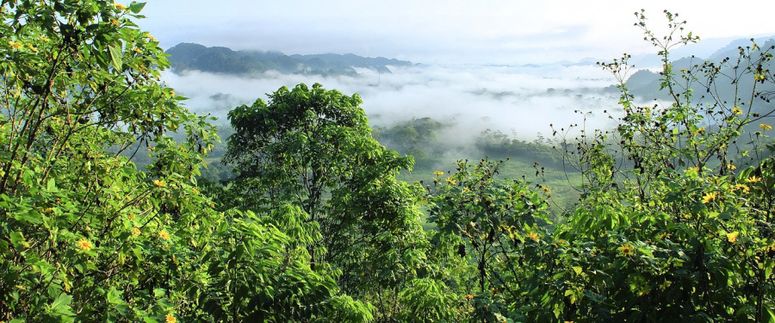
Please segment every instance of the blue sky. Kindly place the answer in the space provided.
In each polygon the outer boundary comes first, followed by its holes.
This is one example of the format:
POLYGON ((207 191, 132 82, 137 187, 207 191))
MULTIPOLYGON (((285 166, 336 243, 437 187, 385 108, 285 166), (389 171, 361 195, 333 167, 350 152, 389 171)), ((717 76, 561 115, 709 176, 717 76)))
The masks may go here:
POLYGON ((722 43, 728 39, 775 34, 775 1, 739 1, 717 4, 707 1, 635 1, 617 0, 593 1, 451 0, 447 1, 413 0, 374 1, 366 0, 318 0, 255 1, 247 0, 149 0, 144 13, 148 18, 140 22, 141 26, 155 34, 165 48, 180 42, 197 42, 209 45, 221 45, 239 49, 275 50, 287 53, 352 53, 368 56, 387 56, 428 63, 524 64, 567 60, 572 61, 588 57, 604 59, 616 56, 625 50, 636 54, 650 48, 643 42, 638 29, 632 26, 634 19, 633 12, 642 8, 646 9, 653 26, 662 26, 661 11, 667 9, 676 12, 689 21, 689 29, 706 39, 721 39, 722 43))

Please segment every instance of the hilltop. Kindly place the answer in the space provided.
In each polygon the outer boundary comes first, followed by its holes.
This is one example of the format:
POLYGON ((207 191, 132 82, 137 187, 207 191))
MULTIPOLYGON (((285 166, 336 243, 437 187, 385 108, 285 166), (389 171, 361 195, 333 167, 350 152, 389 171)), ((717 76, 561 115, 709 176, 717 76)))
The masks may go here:
POLYGON ((247 75, 273 71, 290 74, 350 75, 356 75, 358 68, 369 69, 383 73, 390 73, 390 66, 412 66, 412 62, 382 57, 365 57, 352 54, 334 54, 330 53, 305 55, 296 54, 290 55, 274 51, 233 50, 226 47, 209 47, 194 43, 180 43, 168 49, 169 59, 172 65, 172 72, 179 73, 190 70, 237 75, 247 75))

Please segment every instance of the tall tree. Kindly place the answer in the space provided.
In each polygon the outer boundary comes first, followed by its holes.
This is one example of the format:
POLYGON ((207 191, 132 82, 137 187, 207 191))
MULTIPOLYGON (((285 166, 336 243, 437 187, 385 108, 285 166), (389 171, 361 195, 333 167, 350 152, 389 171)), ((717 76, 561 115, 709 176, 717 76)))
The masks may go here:
POLYGON ((317 83, 311 87, 300 84, 291 89, 284 87, 269 95, 269 104, 259 99, 254 104, 237 107, 228 114, 235 132, 228 140, 227 163, 234 166, 236 177, 235 192, 242 198, 234 200, 235 205, 252 210, 272 209, 283 203, 291 203, 300 207, 307 213, 307 220, 320 230, 321 238, 308 244, 314 266, 331 265, 341 273, 339 282, 348 292, 364 293, 371 286, 377 287, 396 286, 412 276, 423 255, 424 237, 419 220, 421 214, 418 208, 419 188, 397 180, 398 171, 411 168, 411 160, 385 148, 373 138, 358 95, 347 96, 335 90, 327 90, 317 83))

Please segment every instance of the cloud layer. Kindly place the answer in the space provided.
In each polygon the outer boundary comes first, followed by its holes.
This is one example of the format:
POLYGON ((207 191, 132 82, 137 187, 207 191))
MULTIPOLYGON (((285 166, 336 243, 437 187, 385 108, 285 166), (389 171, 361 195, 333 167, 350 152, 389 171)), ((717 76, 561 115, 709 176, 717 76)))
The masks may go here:
POLYGON ((605 90, 613 80, 596 66, 488 66, 468 65, 464 66, 419 66, 404 68, 393 68, 393 73, 386 74, 367 70, 359 70, 359 76, 346 76, 328 77, 311 75, 290 75, 271 72, 249 78, 189 71, 181 76, 167 71, 163 77, 167 84, 189 99, 185 105, 199 113, 210 113, 224 123, 229 110, 240 104, 249 104, 282 86, 290 87, 299 83, 320 83, 328 89, 337 89, 346 94, 359 93, 365 101, 363 105, 373 126, 386 126, 409 119, 427 117, 456 124, 448 134, 456 140, 472 137, 486 129, 498 130, 524 138, 533 138, 539 134, 551 134, 549 123, 560 126, 582 122, 581 118, 574 110, 591 111, 593 116, 586 126, 600 129, 610 125, 610 121, 600 113, 603 109, 615 110, 618 94, 605 90))

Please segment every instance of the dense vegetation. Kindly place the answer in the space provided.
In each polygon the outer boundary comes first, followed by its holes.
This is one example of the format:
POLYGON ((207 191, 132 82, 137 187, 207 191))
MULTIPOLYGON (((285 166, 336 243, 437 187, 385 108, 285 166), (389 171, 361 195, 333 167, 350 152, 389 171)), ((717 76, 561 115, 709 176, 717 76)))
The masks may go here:
MULTIPOLYGON (((219 139, 209 121, 180 107, 181 98, 159 81, 160 71, 170 66, 156 39, 136 26, 143 4, 122 5, 103 0, 7 1, 0 2, 0 74, 0 321, 259 321, 384 322, 635 321, 678 320, 701 321, 775 321, 775 161, 769 123, 774 109, 759 88, 773 85, 772 49, 752 45, 739 51, 738 58, 677 71, 670 66, 669 48, 697 40, 673 14, 666 13, 670 33, 664 37, 653 35, 638 12, 638 22, 665 62, 660 84, 671 100, 648 106, 635 105, 626 84, 627 57, 602 65, 617 76, 624 114, 618 127, 609 131, 581 129, 576 137, 555 138, 556 158, 541 150, 542 162, 565 164, 579 173, 579 199, 565 212, 552 208, 552 187, 502 175, 503 162, 459 160, 454 171, 436 171, 425 185, 401 180, 399 174, 413 166, 413 159, 383 146, 375 139, 357 95, 345 95, 317 84, 278 89, 265 100, 237 107, 228 114, 235 132, 228 137, 225 161, 233 170, 233 179, 200 183, 205 157, 219 139), (731 96, 695 100, 695 81, 729 82, 719 73, 732 69, 752 84, 731 96), (141 169, 133 160, 140 150, 148 156, 141 169)), ((481 146, 527 153, 532 144, 493 134, 481 146)), ((417 126, 394 132, 413 139, 417 126)), ((424 130, 439 127, 431 120, 417 120, 424 130)))

